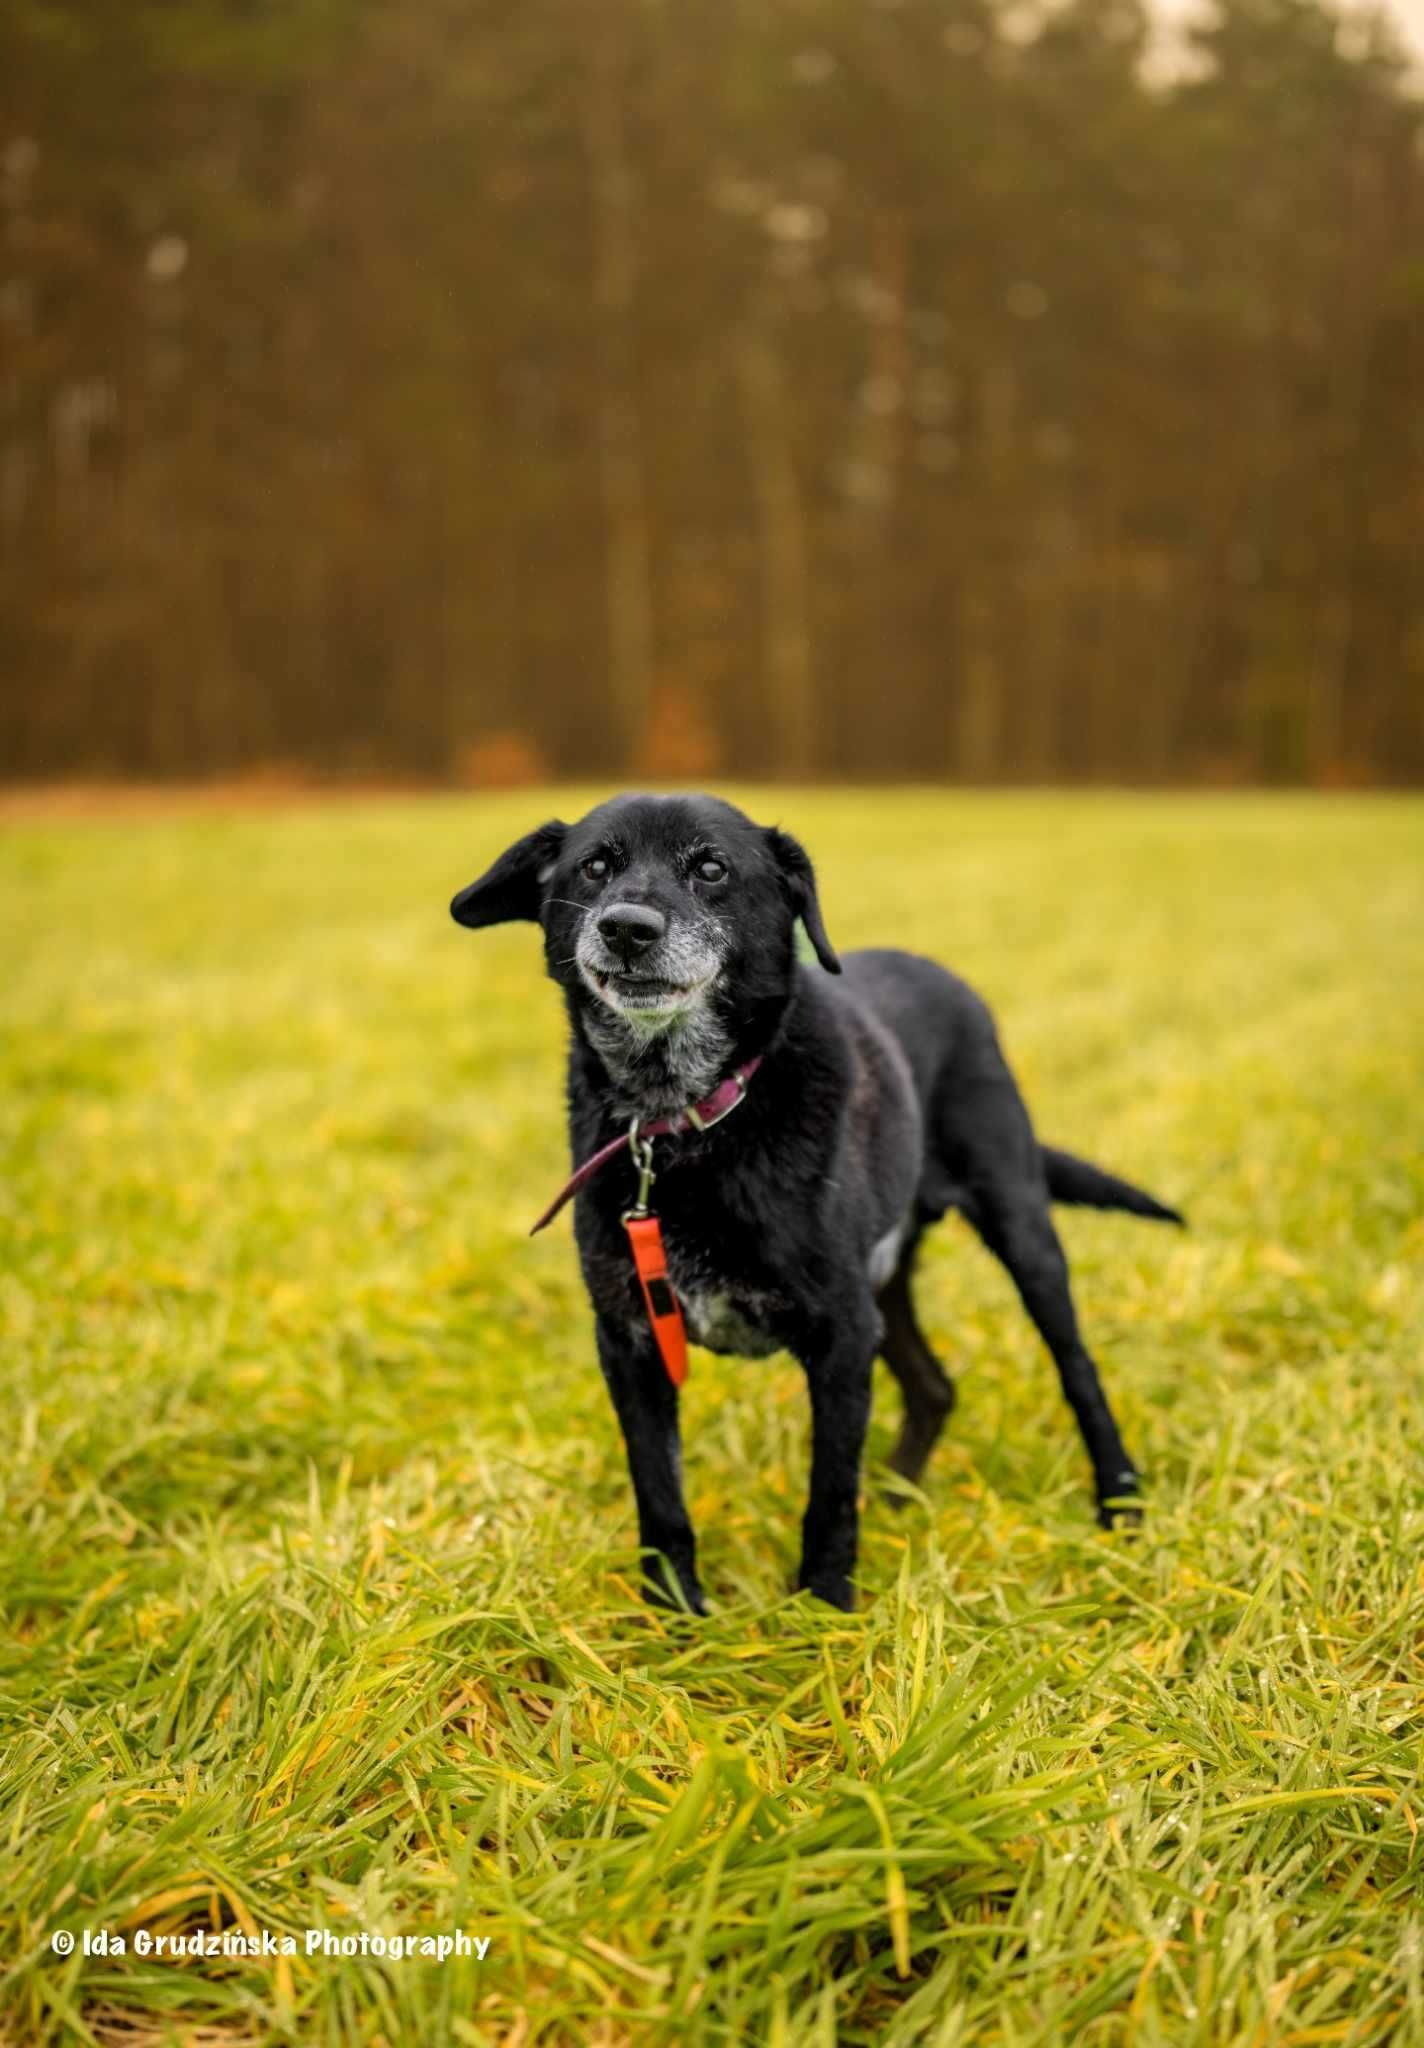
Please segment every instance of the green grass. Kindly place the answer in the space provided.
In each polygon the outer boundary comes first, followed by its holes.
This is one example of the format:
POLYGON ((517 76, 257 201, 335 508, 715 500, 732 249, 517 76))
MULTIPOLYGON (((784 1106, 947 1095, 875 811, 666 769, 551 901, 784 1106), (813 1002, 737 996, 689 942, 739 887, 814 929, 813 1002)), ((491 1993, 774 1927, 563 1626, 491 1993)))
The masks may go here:
MULTIPOLYGON (((562 1177, 561 1013, 528 926, 471 937, 445 919, 449 893, 568 794, 22 823, 0 836, 4 1599, 0 2003, 13 2041, 1008 2043, 1424 2042, 1424 1461, 1419 1384, 1424 1307, 1424 806, 1362 799, 981 797, 928 793, 755 796, 816 851, 833 938, 906 943, 954 963, 991 999, 1041 1130, 1188 1206, 1189 1236, 1114 1217, 1063 1217, 1086 1329, 1152 1491, 1140 1533, 1104 1536, 1056 1380, 1000 1272, 956 1224, 931 1240, 921 1296, 962 1400, 918 1502, 897 1517, 868 1492, 857 1616, 788 1596, 806 1473, 806 1406, 796 1367, 696 1358, 684 1406, 688 1486, 715 1616, 693 1626, 640 1603, 631 1502, 566 1225, 530 1244, 524 1231, 562 1177), (453 1930, 490 1937, 487 1960, 171 1962, 51 1953, 52 1930, 453 1930)), ((882 1373, 869 1452, 888 1450, 897 1403, 882 1373)))

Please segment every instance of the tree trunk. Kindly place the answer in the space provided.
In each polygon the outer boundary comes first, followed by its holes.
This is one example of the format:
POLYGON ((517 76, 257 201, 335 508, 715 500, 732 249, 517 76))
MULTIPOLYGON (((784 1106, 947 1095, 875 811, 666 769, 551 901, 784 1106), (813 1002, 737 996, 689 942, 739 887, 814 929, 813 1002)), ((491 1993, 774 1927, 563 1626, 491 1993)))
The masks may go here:
POLYGON ((772 765, 777 773, 793 780, 809 777, 815 768, 814 685, 807 544, 804 510, 789 436, 784 377, 769 308, 760 307, 741 336, 738 361, 758 517, 761 588, 762 671, 772 735, 772 765))
POLYGON ((632 178, 627 157, 623 102, 623 58, 614 16, 592 15, 584 131, 591 173, 594 301, 598 361, 597 440, 605 531, 610 693, 621 759, 633 759, 649 720, 653 650, 650 550, 633 343, 636 255, 632 178))

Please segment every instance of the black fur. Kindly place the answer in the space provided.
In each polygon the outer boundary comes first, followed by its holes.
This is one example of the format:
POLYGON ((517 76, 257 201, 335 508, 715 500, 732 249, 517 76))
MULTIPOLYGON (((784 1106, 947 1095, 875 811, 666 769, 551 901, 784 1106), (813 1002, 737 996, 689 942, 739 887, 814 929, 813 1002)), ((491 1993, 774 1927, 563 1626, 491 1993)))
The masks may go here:
MULTIPOLYGON (((806 1370, 812 1411, 812 1466, 799 1583, 840 1608, 852 1605, 860 1471, 875 1354, 883 1355, 902 1388, 906 1413, 891 1468, 917 1480, 955 1397, 916 1320, 909 1281, 922 1232, 955 1208, 1004 1263, 1054 1359, 1089 1455, 1103 1524, 1139 1485, 1078 1326, 1049 1200, 1087 1203, 1180 1222, 1175 1210, 1081 1160, 1039 1146, 985 1004, 963 982, 925 958, 874 948, 837 958, 824 929, 811 862, 796 841, 712 797, 622 796, 570 826, 552 821, 517 844, 451 904, 456 919, 475 927, 522 917, 542 923, 548 971, 563 990, 570 1015, 569 1124, 575 1162, 643 1119, 697 1101, 738 1063, 763 1056, 744 1103, 715 1129, 656 1140, 654 1203, 692 1340, 723 1351, 790 1350, 806 1370), (821 965, 800 964, 793 938, 801 919, 821 965)), ((575 1235, 595 1314, 598 1355, 624 1435, 652 1591, 700 1612, 704 1606, 681 1481, 677 1396, 651 1338, 621 1217, 635 1192, 632 1159, 617 1156, 576 1198, 575 1235)))

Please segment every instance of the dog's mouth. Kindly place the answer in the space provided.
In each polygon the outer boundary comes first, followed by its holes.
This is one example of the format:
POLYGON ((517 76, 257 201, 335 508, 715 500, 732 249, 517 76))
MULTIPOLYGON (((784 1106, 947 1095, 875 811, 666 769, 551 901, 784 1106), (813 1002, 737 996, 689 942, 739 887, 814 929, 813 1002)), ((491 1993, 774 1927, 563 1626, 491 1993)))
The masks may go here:
POLYGON ((586 972, 595 990, 604 1000, 621 1009, 644 1009, 659 1010, 683 1006, 706 985, 706 981, 680 982, 659 976, 620 969, 603 969, 588 967, 586 972))

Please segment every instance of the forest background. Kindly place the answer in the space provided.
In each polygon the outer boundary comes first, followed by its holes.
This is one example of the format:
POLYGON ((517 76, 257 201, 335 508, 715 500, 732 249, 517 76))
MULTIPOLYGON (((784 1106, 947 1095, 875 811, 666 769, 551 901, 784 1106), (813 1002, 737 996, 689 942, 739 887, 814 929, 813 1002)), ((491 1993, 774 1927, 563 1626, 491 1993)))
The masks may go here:
POLYGON ((1418 76, 1389 21, 1304 0, 1222 0, 1177 33, 1171 54, 1134 0, 1074 0, 1047 13, 1010 0, 418 0, 125 0, 13 0, 0 18, 0 675, 0 774, 7 779, 285 775, 488 784, 562 776, 864 780, 1415 783, 1424 775, 1424 408, 1424 163, 1418 76))

